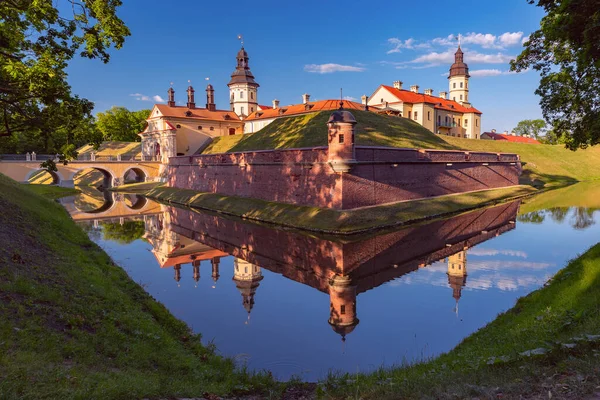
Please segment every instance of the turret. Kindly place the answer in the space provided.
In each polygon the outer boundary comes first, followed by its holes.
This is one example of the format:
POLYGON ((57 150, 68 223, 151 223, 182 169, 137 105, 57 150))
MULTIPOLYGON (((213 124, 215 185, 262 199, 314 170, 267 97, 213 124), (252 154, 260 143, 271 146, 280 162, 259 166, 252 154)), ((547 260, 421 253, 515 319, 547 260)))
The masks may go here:
POLYGON ((211 259, 212 271, 212 278, 214 283, 216 284, 220 276, 219 273, 219 269, 220 257, 214 257, 211 259))
POLYGON ((196 288, 200 279, 200 261, 198 260, 192 262, 193 270, 193 278, 195 282, 195 286, 196 288))
POLYGON ((456 302, 456 311, 458 311, 458 303, 461 297, 463 287, 466 286, 467 280, 467 254, 466 249, 448 257, 448 282, 453 291, 453 297, 456 302))
POLYGON ((345 341, 346 335, 352 332, 358 324, 359 320, 356 315, 356 287, 348 276, 334 276, 329 283, 330 305, 330 317, 328 321, 334 331, 342 336, 342 340, 345 341))
POLYGON ((248 321, 250 318, 250 314, 253 308, 255 301, 254 296, 255 298, 256 291, 259 286, 259 282, 263 279, 262 273, 260 267, 238 258, 234 258, 234 273, 233 280, 236 284, 237 289, 239 290, 242 296, 242 303, 248 315, 248 321))
POLYGON ((175 92, 173 88, 171 86, 168 91, 168 106, 173 107, 175 106, 175 101, 174 96, 175 92))
POLYGON ((243 46, 237 54, 236 59, 237 63, 236 68, 232 74, 231 79, 227 86, 230 88, 230 103, 231 111, 234 111, 239 117, 244 117, 256 111, 258 106, 257 91, 259 85, 255 80, 249 66, 249 57, 243 46))
POLYGON ((355 131, 354 133, 356 122, 354 116, 348 111, 341 110, 341 109, 332 113, 328 121, 328 161, 335 172, 343 173, 349 171, 356 162, 355 155, 355 131))
POLYGON ((194 92, 195 92, 192 86, 190 85, 187 90, 188 101, 187 102, 187 107, 190 109, 194 109, 195 107, 194 92))
POLYGON ((214 89, 212 85, 208 84, 206 89, 207 97, 206 109, 210 111, 215 111, 216 107, 214 97, 214 89))
POLYGON ((469 103, 468 92, 468 84, 470 76, 468 66, 464 61, 464 54, 459 45, 455 55, 455 61, 452 65, 449 72, 449 91, 450 95, 449 98, 460 103, 469 103))

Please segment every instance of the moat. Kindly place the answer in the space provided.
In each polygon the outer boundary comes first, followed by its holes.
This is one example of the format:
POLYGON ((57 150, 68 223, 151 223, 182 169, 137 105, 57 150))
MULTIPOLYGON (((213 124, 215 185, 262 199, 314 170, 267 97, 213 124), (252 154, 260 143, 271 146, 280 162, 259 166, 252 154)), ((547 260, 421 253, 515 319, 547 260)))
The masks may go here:
POLYGON ((88 233, 133 279, 202 337, 204 344, 214 344, 219 352, 254 370, 268 370, 281 380, 294 376, 311 381, 326 377, 329 371, 360 372, 428 359, 450 350, 466 337, 512 306, 518 298, 540 287, 570 260, 597 242, 600 230, 595 209, 579 207, 555 207, 523 213, 524 204, 519 201, 462 214, 454 217, 360 238, 319 238, 288 230, 279 230, 221 216, 161 205, 135 195, 109 194, 85 187, 82 194, 62 201, 73 217, 88 233))

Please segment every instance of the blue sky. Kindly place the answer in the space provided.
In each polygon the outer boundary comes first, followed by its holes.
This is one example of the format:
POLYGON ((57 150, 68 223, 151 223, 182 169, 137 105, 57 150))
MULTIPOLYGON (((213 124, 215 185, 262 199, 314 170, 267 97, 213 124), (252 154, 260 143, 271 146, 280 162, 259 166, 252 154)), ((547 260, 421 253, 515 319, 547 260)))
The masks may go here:
POLYGON ((362 94, 370 95, 380 83, 391 85, 394 80, 402 80, 405 88, 417 83, 421 89, 433 88, 435 94, 448 88, 446 76, 457 43, 448 38, 461 34, 465 59, 471 69, 470 98, 473 105, 483 112, 483 129, 511 130, 521 119, 541 118, 538 98, 534 93, 540 78, 534 70, 519 74, 508 74, 508 60, 520 53, 523 39, 539 26, 542 10, 522 0, 485 1, 481 0, 414 2, 317 1, 309 0, 298 2, 265 1, 257 2, 222 1, 218 2, 129 0, 118 11, 132 33, 121 50, 112 52, 110 64, 103 64, 97 60, 75 59, 69 68, 69 80, 76 93, 95 102, 97 112, 117 105, 135 109, 150 108, 158 96, 164 100, 170 82, 174 83, 177 101, 185 101, 185 90, 190 79, 196 90, 196 103, 205 104, 204 87, 208 76, 215 89, 217 108, 228 109, 228 89, 226 85, 235 65, 235 56, 240 46, 237 35, 242 33, 250 59, 250 65, 259 85, 259 103, 269 105, 275 97, 283 104, 300 103, 302 93, 310 93, 313 99, 338 98, 341 86, 345 95, 359 100, 362 94))

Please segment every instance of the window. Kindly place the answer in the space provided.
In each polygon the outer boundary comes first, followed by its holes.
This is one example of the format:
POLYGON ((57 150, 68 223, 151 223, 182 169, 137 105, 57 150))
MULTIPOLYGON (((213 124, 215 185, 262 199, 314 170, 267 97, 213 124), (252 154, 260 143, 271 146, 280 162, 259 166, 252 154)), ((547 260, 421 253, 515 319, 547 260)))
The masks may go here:
POLYGON ((210 131, 214 131, 214 127, 212 125, 209 129, 210 131))
POLYGON ((441 125, 441 117, 442 116, 438 115, 438 125, 441 125))
POLYGON ((242 90, 240 93, 240 99, 243 99, 244 97, 244 93, 242 90))
POLYGON ((411 119, 411 111, 408 111, 408 118, 411 119))
POLYGON ((345 315, 345 305, 341 305, 340 308, 340 313, 341 315, 345 315))
POLYGON ((460 88, 463 88, 463 82, 460 82, 460 88))
POLYGON ((248 273, 248 267, 245 267, 245 269, 244 273, 248 273))
POLYGON ((418 112, 416 110, 414 113, 414 120, 417 120, 418 116, 418 112))
POLYGON ((176 126, 177 129, 181 128, 181 126, 182 125, 178 124, 176 126))
POLYGON ((464 127, 467 127, 468 125, 468 119, 465 119, 464 122, 464 127))
POLYGON ((384 99, 382 98, 381 97, 380 103, 383 104, 384 103, 384 99))
POLYGON ((244 114, 244 107, 241 107, 240 110, 241 110, 241 114, 244 114))
POLYGON ((458 118, 458 125, 460 128, 461 124, 461 118, 458 118))
POLYGON ((453 101, 456 101, 456 97, 454 95, 453 97, 453 101))
POLYGON ((460 98, 461 102, 463 100, 463 96, 461 93, 460 98))
POLYGON ((456 83, 453 83, 453 88, 456 88, 456 83))
POLYGON ((199 125, 197 128, 198 130, 202 130, 202 126, 199 125))
POLYGON ((445 122, 447 125, 449 121, 449 117, 447 115, 445 118, 445 122))
POLYGON ((342 144, 344 143, 344 134, 340 134, 339 137, 339 143, 342 144))
POLYGON ((427 114, 428 121, 432 120, 431 119, 431 113, 429 110, 427 114))
POLYGON ((250 98, 253 99, 254 99, 253 92, 250 92, 250 98))
POLYGON ((250 107, 250 111, 251 113, 254 112, 254 107, 250 107))
POLYGON ((478 119, 475 119, 475 124, 477 128, 478 125, 478 119))

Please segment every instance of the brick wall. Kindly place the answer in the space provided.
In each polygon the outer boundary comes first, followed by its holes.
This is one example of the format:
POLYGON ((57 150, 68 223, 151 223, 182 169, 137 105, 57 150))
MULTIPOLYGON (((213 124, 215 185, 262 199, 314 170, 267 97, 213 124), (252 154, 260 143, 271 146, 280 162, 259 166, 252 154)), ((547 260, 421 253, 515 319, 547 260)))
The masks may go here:
POLYGON ((346 209, 469 191, 510 186, 518 184, 521 166, 517 155, 475 152, 404 149, 378 147, 356 146, 356 162, 348 173, 335 173, 328 163, 328 147, 260 151, 177 157, 172 157, 168 167, 169 185, 173 187, 301 205, 346 209))

